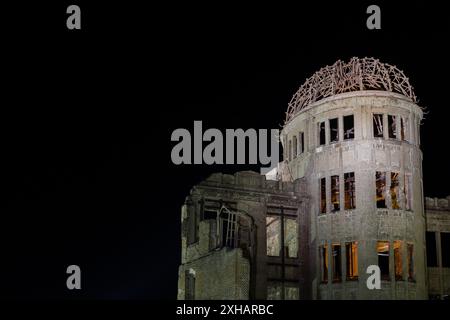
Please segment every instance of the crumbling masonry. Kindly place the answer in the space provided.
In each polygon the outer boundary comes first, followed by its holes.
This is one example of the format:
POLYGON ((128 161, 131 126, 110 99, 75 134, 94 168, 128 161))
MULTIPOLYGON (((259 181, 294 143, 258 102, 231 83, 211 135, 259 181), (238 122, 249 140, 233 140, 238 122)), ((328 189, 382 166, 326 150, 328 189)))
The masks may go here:
POLYGON ((347 63, 339 62, 322 69, 306 81, 289 103, 285 124, 280 137, 284 151, 284 159, 268 177, 252 172, 239 172, 233 175, 215 174, 193 188, 182 209, 182 260, 179 270, 178 299, 443 299, 448 297, 450 290, 450 199, 423 199, 422 154, 420 147, 420 124, 423 115, 408 80, 400 70, 374 59, 353 59, 347 63), (366 285, 368 265, 378 265, 381 272, 381 290, 371 290, 366 285))

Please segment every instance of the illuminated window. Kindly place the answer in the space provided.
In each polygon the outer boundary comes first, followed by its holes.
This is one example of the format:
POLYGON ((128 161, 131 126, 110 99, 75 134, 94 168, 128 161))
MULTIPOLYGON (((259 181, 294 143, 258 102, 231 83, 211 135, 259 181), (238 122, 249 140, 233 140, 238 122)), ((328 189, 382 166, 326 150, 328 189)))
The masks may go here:
POLYGON ((332 260, 333 282, 339 282, 342 280, 341 259, 341 245, 339 244, 333 244, 332 247, 332 260))
POLYGON ((348 173, 344 173, 344 183, 345 191, 344 189, 345 201, 345 208, 346 210, 355 209, 356 207, 356 201, 355 197, 356 193, 355 192, 355 177, 354 172, 350 172, 348 173))
POLYGON ((321 213, 325 213, 327 212, 326 195, 326 179, 324 178, 322 178, 318 181, 320 181, 320 211, 321 213))
POLYGON ((320 264, 321 268, 321 281, 326 283, 327 281, 328 283, 328 249, 327 244, 325 244, 319 247, 320 264))
POLYGON ((386 182, 386 173, 377 171, 376 174, 376 200, 377 208, 386 208, 385 194, 386 182))
POLYGON ((325 145, 326 141, 325 128, 325 122, 320 122, 319 124, 318 122, 319 134, 319 145, 325 145))
POLYGON ((383 138, 384 134, 383 133, 383 115, 381 114, 373 114, 373 133, 374 137, 378 137, 383 138))
POLYGON ((397 135, 396 120, 396 116, 392 115, 388 115, 388 132, 389 138, 394 139, 396 139, 397 135))
POLYGON ((335 142, 339 141, 339 131, 338 118, 334 118, 329 120, 330 134, 330 142, 335 142))
POLYGON ((408 243, 407 246, 408 262, 408 281, 413 281, 415 280, 414 269, 414 246, 412 243, 408 243))
POLYGON ((339 211, 340 209, 339 196, 340 198, 339 185, 339 176, 337 175, 333 175, 335 176, 331 176, 331 197, 332 211, 339 211))
POLYGON ((353 139, 354 139, 354 117, 353 115, 343 116, 344 130, 344 140, 353 139))
POLYGON ((395 275, 395 279, 398 280, 403 280, 403 270, 402 257, 402 253, 403 241, 397 240, 395 241, 394 242, 394 255, 395 275))
POLYGON ((381 278, 384 280, 389 280, 389 242, 387 241, 379 241, 378 240, 377 245, 378 265, 380 269, 381 274, 381 278))
POLYGON ((358 259, 357 242, 347 242, 346 245, 346 267, 347 271, 346 272, 346 276, 347 280, 354 280, 358 279, 358 259))
POLYGON ((400 209, 399 202, 399 197, 398 199, 399 191, 399 174, 394 172, 391 172, 391 180, 390 189, 391 203, 392 209, 400 209))

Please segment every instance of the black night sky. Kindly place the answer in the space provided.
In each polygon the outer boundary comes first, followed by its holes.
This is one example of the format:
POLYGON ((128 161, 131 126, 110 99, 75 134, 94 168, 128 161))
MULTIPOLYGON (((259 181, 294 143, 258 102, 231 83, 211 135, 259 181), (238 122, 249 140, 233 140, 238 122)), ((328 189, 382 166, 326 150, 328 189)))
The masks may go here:
POLYGON ((31 2, 3 6, 0 27, 2 38, 1 98, 0 247, 1 298, 26 299, 175 299, 180 258, 180 208, 191 187, 215 171, 259 170, 254 166, 176 166, 171 163, 171 132, 178 127, 193 131, 193 120, 202 120, 205 128, 279 128, 291 97, 306 78, 323 66, 355 56, 372 56, 399 67, 409 77, 421 105, 428 111, 421 132, 422 141, 425 195, 441 197, 450 196, 450 172, 447 159, 449 132, 448 44, 449 34, 448 12, 437 3, 408 1, 391 3, 377 1, 363 2, 334 1, 292 6, 257 2, 244 6, 239 2, 172 3, 162 6, 137 4, 126 1, 81 1, 46 3, 31 2), (73 3, 79 4, 82 12, 82 31, 66 30, 66 7, 73 3), (82 291, 69 291, 66 287, 66 267, 72 264, 80 265, 82 272, 82 291), (382 8, 382 30, 367 30, 366 7, 374 2, 382 8))

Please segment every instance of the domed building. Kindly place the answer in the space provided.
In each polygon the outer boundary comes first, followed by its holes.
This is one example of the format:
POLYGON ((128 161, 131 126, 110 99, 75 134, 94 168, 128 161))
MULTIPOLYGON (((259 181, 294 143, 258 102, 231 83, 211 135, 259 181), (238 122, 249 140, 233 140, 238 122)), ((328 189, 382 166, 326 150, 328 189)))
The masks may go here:
POLYGON ((354 58, 347 62, 339 61, 318 71, 301 86, 289 103, 280 137, 285 158, 278 164, 275 181, 253 172, 239 172, 234 175, 216 174, 193 188, 182 210, 182 263, 179 270, 178 299, 414 299, 445 298, 450 292, 449 238, 450 224, 450 199, 427 199, 427 211, 423 194, 422 155, 420 148, 420 125, 423 113, 407 77, 397 68, 372 58, 354 58), (369 278, 374 272, 379 273, 380 285, 374 287, 369 278), (428 211, 432 212, 426 224, 428 211))

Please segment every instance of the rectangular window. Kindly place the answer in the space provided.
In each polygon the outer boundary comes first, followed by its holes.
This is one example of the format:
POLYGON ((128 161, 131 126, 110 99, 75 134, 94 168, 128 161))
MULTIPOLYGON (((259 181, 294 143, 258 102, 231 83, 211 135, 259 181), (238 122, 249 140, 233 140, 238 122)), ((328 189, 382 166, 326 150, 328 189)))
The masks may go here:
POLYGON ((384 280, 390 280, 389 277, 389 242, 387 241, 379 241, 378 240, 377 245, 378 265, 380 269, 381 274, 381 278, 384 280))
POLYGON ((185 300, 194 300, 195 298, 195 278, 194 274, 191 273, 190 270, 186 270, 185 273, 185 300))
POLYGON ((378 137, 383 138, 384 134, 383 133, 383 114, 373 114, 373 133, 374 137, 378 137))
POLYGON ((436 242, 435 232, 431 232, 427 231, 426 234, 426 248, 427 262, 427 266, 432 267, 437 267, 438 265, 437 259, 436 242))
POLYGON ((399 197, 399 174, 394 172, 391 172, 391 180, 390 189, 391 205, 392 209, 400 209, 399 200, 398 195, 399 197))
POLYGON ((285 217, 284 224, 284 245, 286 256, 286 257, 291 258, 297 258, 298 256, 298 232, 297 227, 298 225, 296 219, 292 218, 289 218, 285 217))
POLYGON ((408 243, 407 246, 407 252, 408 262, 407 260, 408 266, 408 281, 413 281, 415 280, 414 269, 414 246, 412 243, 408 243))
POLYGON ((347 280, 354 280, 358 279, 358 259, 357 242, 347 242, 346 245, 346 266, 347 272, 346 276, 347 280))
POLYGON ((354 139, 354 117, 353 115, 343 116, 344 130, 344 140, 354 139))
POLYGON ((403 270, 402 257, 402 253, 403 241, 397 240, 395 241, 394 242, 394 255, 395 275, 395 279, 398 280, 403 280, 403 270))
POLYGON ((333 278, 333 282, 339 282, 342 280, 341 263, 341 245, 339 244, 333 244, 332 247, 332 262, 333 278))
POLYGON ((222 210, 220 214, 221 218, 221 226, 222 234, 221 232, 222 238, 222 247, 235 248, 237 247, 237 240, 236 234, 238 222, 237 221, 237 215, 233 212, 225 210, 222 210))
POLYGON ((288 144, 289 142, 288 153, 288 158, 290 162, 292 159, 292 142, 290 139, 289 141, 288 144))
POLYGON ((320 181, 320 211, 321 213, 325 213, 327 212, 326 193, 326 180, 325 178, 321 178, 320 181))
POLYGON ((268 283, 267 288, 267 300, 299 300, 299 287, 291 284, 287 284, 271 282, 272 283, 268 283), (284 291, 283 289, 284 286, 284 291))
POLYGON ((339 200, 340 196, 339 187, 339 177, 338 175, 335 175, 331 176, 331 199, 332 211, 339 211, 340 209, 340 205, 339 200))
POLYGON ((377 208, 386 208, 385 194, 386 186, 386 173, 377 171, 376 174, 376 200, 377 208))
POLYGON ((213 210, 205 210, 207 209, 203 210, 203 219, 201 220, 216 220, 217 218, 217 211, 213 210))
POLYGON ((345 208, 346 210, 355 209, 356 207, 356 203, 355 182, 355 177, 354 172, 350 172, 348 173, 344 173, 345 198, 345 208))
POLYGON ((197 242, 198 240, 198 227, 197 214, 194 206, 188 204, 187 209, 187 245, 191 245, 197 242))
POLYGON ((297 138, 294 134, 293 139, 293 158, 296 158, 297 156, 297 146, 298 148, 297 142, 297 138))
POLYGON ((266 238, 267 252, 266 250, 268 256, 281 256, 281 249, 283 248, 286 258, 298 258, 298 225, 295 218, 285 217, 284 220, 284 244, 282 243, 281 232, 281 216, 266 216, 266 238))
POLYGON ((299 154, 302 154, 304 151, 304 132, 300 132, 299 135, 299 154))
POLYGON ((327 282, 328 282, 328 250, 327 244, 325 244, 319 247, 320 264, 321 268, 321 281, 326 283, 327 282))
POLYGON ((339 141, 339 131, 338 118, 334 118, 329 120, 330 134, 330 142, 335 142, 339 141))
POLYGON ((396 139, 397 135, 396 120, 396 116, 392 115, 388 115, 388 132, 389 138, 396 139))
POLYGON ((281 250, 281 241, 280 237, 281 231, 281 218, 278 216, 266 216, 266 233, 267 255, 270 256, 280 256, 281 250))
POLYGON ((326 143, 325 126, 325 122, 321 122, 318 124, 319 130, 319 145, 325 145, 326 143))
POLYGON ((441 239, 441 245, 442 263, 442 267, 446 268, 450 268, 450 233, 448 232, 442 232, 440 233, 441 239))

